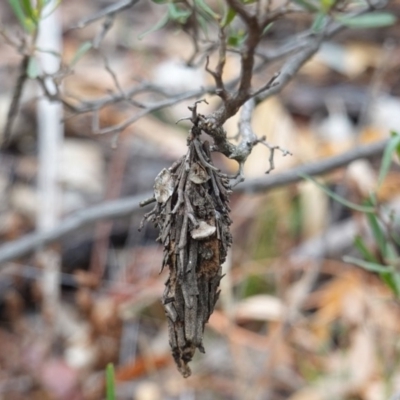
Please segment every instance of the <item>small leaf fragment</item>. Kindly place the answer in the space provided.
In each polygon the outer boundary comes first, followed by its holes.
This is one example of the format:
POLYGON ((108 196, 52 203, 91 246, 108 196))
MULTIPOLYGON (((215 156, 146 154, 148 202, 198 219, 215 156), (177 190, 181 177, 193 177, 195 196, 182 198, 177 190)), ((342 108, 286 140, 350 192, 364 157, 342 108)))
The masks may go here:
POLYGON ((86 41, 80 45, 73 58, 70 64, 70 66, 71 68, 75 66, 78 61, 82 58, 84 54, 88 52, 92 47, 92 43, 88 41, 86 41))
POLYGON ((169 13, 167 13, 153 26, 149 29, 142 33, 138 36, 138 39, 141 40, 146 36, 149 34, 154 32, 162 28, 166 25, 169 20, 169 13))
POLYGON ((393 14, 386 12, 375 12, 357 16, 339 16, 335 19, 347 27, 354 28, 374 28, 385 27, 393 25, 398 20, 393 14))
POLYGON ((169 199, 172 194, 174 190, 174 183, 175 185, 174 179, 170 171, 164 168, 157 176, 155 180, 154 189, 154 193, 156 200, 160 203, 165 203, 169 199))
POLYGON ((382 185, 383 181, 387 175, 388 172, 392 161, 393 155, 398 151, 400 144, 400 135, 396 134, 394 134, 390 140, 388 144, 385 149, 379 174, 378 185, 379 188, 382 185))
POLYGON ((216 229, 216 227, 208 224, 204 221, 200 221, 198 227, 194 229, 190 232, 192 238, 198 240, 205 239, 211 236, 215 233, 216 229))
POLYGON ((33 56, 29 58, 29 62, 28 64, 26 73, 30 79, 35 79, 39 76, 40 72, 39 64, 38 63, 37 59, 33 56))

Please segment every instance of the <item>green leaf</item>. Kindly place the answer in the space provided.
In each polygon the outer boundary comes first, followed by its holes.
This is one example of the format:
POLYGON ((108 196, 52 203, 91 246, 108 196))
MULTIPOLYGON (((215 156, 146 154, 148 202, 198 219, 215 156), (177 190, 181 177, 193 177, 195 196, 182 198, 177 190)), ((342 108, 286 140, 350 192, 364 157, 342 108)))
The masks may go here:
POLYGON ((318 12, 319 10, 319 8, 313 2, 306 0, 292 0, 292 1, 300 6, 304 9, 310 12, 318 12))
POLYGON ((332 7, 336 2, 336 0, 320 0, 320 1, 322 8, 325 12, 325 13, 329 12, 332 7))
POLYGON ((115 382, 114 365, 111 363, 109 363, 106 368, 106 399, 109 400, 116 400, 115 391, 115 382))
MULTIPOLYGON (((367 215, 366 216, 371 230, 373 234, 375 240, 379 248, 381 253, 384 258, 387 258, 387 241, 384 233, 379 222, 376 214, 374 213, 367 213, 367 215)), ((369 207, 372 203, 371 199, 369 199, 364 202, 369 207)))
POLYGON ((271 22, 263 29, 262 33, 262 37, 264 35, 273 27, 274 23, 275 22, 271 22))
POLYGON ((20 0, 25 14, 29 19, 31 19, 36 25, 38 21, 38 16, 36 11, 37 10, 33 8, 30 0, 20 0))
POLYGON ((229 36, 227 41, 228 45, 232 46, 233 47, 239 47, 242 45, 246 38, 246 32, 242 30, 240 30, 236 32, 229 36))
POLYGON ((88 52, 92 47, 92 42, 87 41, 83 43, 79 46, 79 47, 71 61, 70 66, 70 68, 74 67, 78 61, 82 58, 84 54, 88 52))
POLYGON ((368 248, 365 243, 361 236, 357 235, 355 239, 354 240, 354 244, 365 260, 369 262, 377 263, 378 261, 368 248))
MULTIPOLYGON (((398 157, 400 161, 400 145, 399 145, 396 150, 397 157, 398 157)), ((391 135, 392 137, 395 136, 400 136, 400 134, 399 133, 395 131, 391 131, 391 135)))
POLYGON ((228 26, 234 19, 236 15, 236 11, 233 8, 229 7, 228 8, 224 17, 221 23, 221 26, 224 27, 228 26))
POLYGON ((348 256, 342 257, 344 262, 353 264, 358 266, 364 269, 372 272, 385 273, 389 272, 388 267, 374 262, 370 262, 348 256))
POLYGON ((26 31, 30 33, 34 30, 34 26, 30 20, 26 16, 19 0, 8 0, 11 7, 14 13, 19 21, 21 25, 26 31))
POLYGON ((40 70, 38 62, 36 58, 34 57, 30 57, 28 64, 26 74, 27 72, 28 77, 32 79, 36 79, 39 75, 40 74, 40 70))
POLYGON ((378 187, 380 187, 388 172, 392 161, 393 155, 399 151, 400 145, 400 135, 396 134, 394 134, 390 140, 388 144, 385 149, 379 174, 378 185, 378 187))
POLYGON ((376 211, 373 207, 363 206, 354 203, 347 200, 333 192, 325 186, 321 184, 314 179, 309 176, 309 175, 301 173, 297 174, 307 180, 313 183, 326 193, 329 196, 333 199, 345 206, 356 211, 362 212, 365 213, 372 213, 376 211))
POLYGON ((398 20, 393 14, 386 12, 375 12, 371 13, 357 16, 337 16, 335 19, 339 22, 348 27, 355 28, 374 28, 390 26, 394 24, 398 20))
POLYGON ((191 11, 182 9, 177 6, 173 3, 169 3, 171 4, 168 4, 168 9, 169 17, 173 20, 181 24, 184 24, 190 16, 191 15, 191 11))
POLYGON ((313 23, 311 27, 311 30, 315 33, 316 33, 320 32, 325 25, 327 18, 326 14, 322 12, 319 12, 315 17, 313 23))
POLYGON ((195 0, 195 2, 196 6, 208 15, 217 20, 221 19, 220 18, 220 15, 216 13, 206 4, 204 0, 195 0))
POLYGON ((208 24, 206 20, 203 16, 199 14, 197 18, 200 26, 207 40, 209 39, 208 34, 208 24))
POLYGON ((164 15, 161 20, 160 20, 153 26, 149 29, 142 33, 138 36, 138 39, 141 40, 146 36, 149 34, 154 32, 162 28, 166 25, 169 20, 169 13, 168 13, 164 15))
POLYGON ((396 296, 399 296, 400 292, 400 276, 396 272, 390 271, 386 271, 388 272, 381 272, 379 275, 381 279, 392 291, 396 296))

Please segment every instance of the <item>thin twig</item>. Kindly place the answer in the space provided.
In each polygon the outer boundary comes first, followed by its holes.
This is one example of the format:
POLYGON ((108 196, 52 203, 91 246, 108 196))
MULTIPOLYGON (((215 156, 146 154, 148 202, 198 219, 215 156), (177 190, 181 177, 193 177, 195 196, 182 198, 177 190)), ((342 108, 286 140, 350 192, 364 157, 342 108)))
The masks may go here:
POLYGON ((22 95, 23 90, 26 80, 28 79, 27 70, 30 58, 29 54, 25 54, 22 59, 20 65, 19 69, 19 73, 14 90, 14 92, 9 109, 7 115, 7 119, 2 142, 2 147, 6 146, 9 142, 11 138, 12 127, 18 112, 20 102, 22 95))
POLYGON ((135 5, 140 0, 122 0, 105 8, 97 13, 83 19, 68 29, 71 29, 69 30, 83 28, 91 23, 96 21, 102 18, 115 14, 131 7, 135 5))

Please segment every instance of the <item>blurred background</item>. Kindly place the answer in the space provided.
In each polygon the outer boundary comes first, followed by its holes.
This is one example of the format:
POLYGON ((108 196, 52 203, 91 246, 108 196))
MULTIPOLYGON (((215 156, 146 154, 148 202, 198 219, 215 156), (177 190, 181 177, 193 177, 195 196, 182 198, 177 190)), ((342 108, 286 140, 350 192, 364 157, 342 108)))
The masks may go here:
MULTIPOLYGON (((318 399, 375 400, 400 399, 400 304, 396 293, 398 260, 396 239, 387 257, 381 243, 391 242, 399 222, 392 213, 389 220, 376 212, 374 220, 333 200, 313 182, 303 182, 252 194, 251 183, 269 169, 269 150, 257 145, 244 166, 248 192, 235 192, 231 198, 233 246, 225 264, 219 303, 206 328, 204 342, 207 354, 194 357, 190 379, 180 377, 170 353, 164 311, 160 301, 168 271, 159 273, 163 250, 155 241, 158 232, 148 223, 139 233, 138 228, 145 211, 137 210, 120 218, 99 221, 82 226, 49 245, 0 264, 0 399, 96 400, 105 398, 105 367, 111 361, 115 366, 116 397, 122 400, 267 399, 314 400, 318 399), (376 267, 370 271, 342 260, 346 254, 385 267, 391 258, 393 271, 390 280, 376 267)), ((189 123, 174 123, 188 116, 193 97, 148 114, 123 130, 116 141, 114 132, 93 134, 97 130, 124 123, 140 107, 127 101, 107 105, 96 112, 74 113, 69 106, 64 107, 62 132, 51 148, 41 142, 41 95, 32 63, 9 140, 0 153, 0 242, 17 241, 39 228, 41 232, 58 227, 67 216, 104 202, 151 192, 155 175, 185 153, 189 123)), ((390 137, 390 131, 400 132, 400 26, 396 24, 387 28, 346 30, 323 45, 320 53, 305 65, 283 92, 258 105, 251 121, 256 134, 291 152, 292 156, 275 155, 275 174, 390 137)), ((53 47, 52 36, 61 30, 58 52, 62 53, 62 67, 73 65, 59 83, 70 105, 90 104, 144 82, 152 82, 170 93, 192 91, 213 83, 202 64, 189 67, 185 63, 193 53, 193 43, 174 23, 139 37, 163 18, 165 9, 156 2, 142 1, 116 15, 109 30, 103 17, 74 30, 70 28, 116 2, 106 0, 63 1, 52 16, 57 27, 45 31, 42 49, 53 47)), ((357 160, 324 176, 324 184, 339 196, 360 205, 374 191, 378 202, 393 210, 400 207, 400 170, 395 161, 378 187, 381 155, 367 160, 357 160)), ((10 104, 15 93, 22 57, 14 43, 22 40, 21 26, 8 2, 0 2, 0 126, 6 126, 10 104)), ((262 45, 267 47, 302 31, 312 20, 306 12, 276 23, 262 45)), ((238 71, 238 54, 228 53, 225 79, 236 78, 238 71)), ((230 174, 237 170, 236 163, 217 154, 214 163, 230 174)), ((210 113, 218 103, 214 96, 206 95, 209 104, 198 105, 202 113, 210 113)), ((238 119, 234 116, 225 124, 229 135, 236 136, 238 119)), ((395 15, 400 16, 400 1, 392 0, 387 7, 395 15)))

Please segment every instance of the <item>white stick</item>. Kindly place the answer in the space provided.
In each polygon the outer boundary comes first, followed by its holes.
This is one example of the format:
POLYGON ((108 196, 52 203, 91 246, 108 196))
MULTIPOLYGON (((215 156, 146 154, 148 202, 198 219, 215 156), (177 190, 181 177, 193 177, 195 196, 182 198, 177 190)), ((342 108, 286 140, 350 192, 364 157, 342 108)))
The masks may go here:
MULTIPOLYGON (((38 123, 39 163, 38 180, 39 202, 37 221, 38 231, 43 232, 51 230, 57 225, 59 215, 61 198, 58 184, 60 152, 63 138, 62 109, 61 103, 51 102, 44 97, 38 101, 37 115, 38 123)), ((37 43, 37 48, 47 52, 36 52, 39 62, 44 72, 51 74, 59 70, 60 59, 53 54, 49 53, 48 50, 61 54, 62 42, 61 28, 58 16, 58 9, 40 21, 37 43)), ((60 267, 60 257, 55 251, 47 251, 42 254, 42 261, 44 269, 42 286, 44 303, 43 308, 47 315, 54 316, 57 310, 59 295, 60 267)), ((46 8, 44 14, 55 7, 56 0, 52 0, 46 8)), ((50 80, 45 83, 51 93, 55 91, 54 84, 50 80)))

